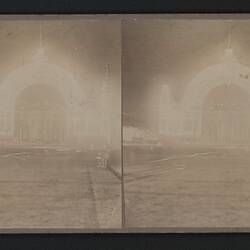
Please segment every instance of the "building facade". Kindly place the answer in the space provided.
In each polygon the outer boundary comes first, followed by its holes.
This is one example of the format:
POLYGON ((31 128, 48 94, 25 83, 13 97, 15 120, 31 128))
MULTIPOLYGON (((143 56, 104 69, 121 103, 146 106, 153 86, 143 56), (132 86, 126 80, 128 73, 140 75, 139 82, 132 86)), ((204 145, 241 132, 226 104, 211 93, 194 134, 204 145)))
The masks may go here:
MULTIPOLYGON (((112 144, 111 132, 112 128, 112 117, 108 114, 113 112, 109 104, 112 93, 111 91, 106 91, 106 87, 101 89, 96 86, 94 95, 90 95, 88 88, 84 89, 84 83, 78 81, 73 74, 58 66, 49 62, 43 52, 39 51, 38 55, 32 59, 31 63, 20 66, 9 74, 0 85, 0 136, 2 144, 8 143, 13 144, 64 145, 80 145, 88 148, 93 147, 105 147, 106 144, 111 144, 111 147, 118 147, 112 144)), ((97 86, 109 86, 109 79, 103 79, 105 80, 97 86)))
POLYGON ((240 64, 234 56, 232 48, 230 48, 226 50, 224 58, 218 64, 210 66, 197 74, 188 84, 184 94, 180 102, 176 102, 172 96, 171 90, 167 84, 162 85, 162 92, 159 104, 159 131, 161 135, 168 137, 174 137, 183 140, 205 144, 233 145, 234 144, 250 144, 250 77, 250 69, 240 64))

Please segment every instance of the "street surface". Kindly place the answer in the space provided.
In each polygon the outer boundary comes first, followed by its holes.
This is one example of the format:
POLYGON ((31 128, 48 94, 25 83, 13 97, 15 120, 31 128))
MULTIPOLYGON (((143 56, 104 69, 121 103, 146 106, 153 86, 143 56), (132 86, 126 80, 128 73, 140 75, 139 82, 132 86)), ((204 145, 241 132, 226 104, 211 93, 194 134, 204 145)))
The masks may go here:
POLYGON ((143 156, 143 154, 138 155, 137 160, 124 160, 125 195, 126 213, 126 227, 169 227, 178 228, 185 227, 189 228, 194 227, 250 227, 250 151, 246 148, 216 149, 207 148, 198 151, 194 150, 185 150, 167 153, 158 157, 152 156, 152 160, 148 160, 148 155, 143 156))
POLYGON ((0 228, 50 228, 76 229, 115 227, 120 226, 120 219, 121 215, 118 203, 120 203, 120 181, 109 170, 101 168, 97 168, 94 154, 85 153, 80 150, 72 150, 61 148, 12 148, 0 148, 0 228))

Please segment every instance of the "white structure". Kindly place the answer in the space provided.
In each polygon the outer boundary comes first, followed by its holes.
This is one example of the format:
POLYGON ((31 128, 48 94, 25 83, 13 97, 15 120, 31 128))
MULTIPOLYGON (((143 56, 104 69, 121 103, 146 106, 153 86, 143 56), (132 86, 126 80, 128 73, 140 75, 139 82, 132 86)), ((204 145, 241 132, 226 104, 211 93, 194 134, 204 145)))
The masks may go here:
POLYGON ((0 136, 2 142, 7 141, 23 143, 25 139, 29 142, 46 142, 46 138, 55 135, 57 130, 62 130, 55 138, 51 138, 51 143, 76 144, 100 144, 109 142, 111 134, 109 131, 103 131, 103 127, 108 129, 110 125, 110 119, 104 119, 103 110, 109 97, 104 98, 101 92, 90 99, 88 92, 84 93, 84 83, 79 83, 71 73, 62 68, 48 62, 41 48, 37 54, 29 64, 21 66, 9 74, 5 80, 0 85, 0 136), (44 103, 40 103, 41 108, 33 109, 28 107, 26 102, 26 107, 20 107, 21 103, 25 103, 25 100, 22 101, 22 96, 28 95, 29 91, 37 92, 41 91, 52 91, 55 95, 51 99, 52 105, 62 105, 62 109, 50 109, 47 113, 44 109, 44 103), (47 114, 44 120, 39 119, 43 111, 47 114), (55 121, 56 112, 61 112, 59 120, 55 121), (63 100, 57 103, 56 100, 63 100), (23 117, 26 113, 26 118, 23 117))
POLYGON ((196 139, 200 142, 211 143, 220 143, 225 144, 250 142, 250 115, 249 111, 250 105, 250 69, 238 63, 231 48, 228 48, 221 63, 209 67, 197 74, 188 85, 181 102, 177 103, 172 100, 170 91, 168 86, 162 86, 162 95, 161 99, 159 120, 160 128, 160 133, 167 136, 183 138, 196 139), (220 96, 215 92, 221 92, 220 96))

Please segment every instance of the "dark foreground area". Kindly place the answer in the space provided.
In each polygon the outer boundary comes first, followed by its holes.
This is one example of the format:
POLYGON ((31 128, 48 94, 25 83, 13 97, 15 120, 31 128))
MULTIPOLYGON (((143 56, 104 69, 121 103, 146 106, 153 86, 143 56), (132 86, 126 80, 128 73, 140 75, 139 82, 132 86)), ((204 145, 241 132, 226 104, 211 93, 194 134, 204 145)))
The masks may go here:
POLYGON ((250 227, 250 150, 245 147, 241 148, 204 148, 200 150, 190 148, 179 150, 173 150, 167 151, 163 154, 152 153, 150 160, 149 153, 134 155, 134 160, 130 158, 125 158, 124 165, 125 183, 126 227, 169 227, 173 228, 212 227, 250 227))
POLYGON ((64 148, 23 148, 12 147, 10 148, 0 148, 0 229, 17 228, 49 228, 47 229, 60 228, 70 229, 79 228, 100 228, 119 227, 121 222, 120 189, 120 180, 111 172, 105 168, 98 168, 96 163, 95 154, 87 153, 80 150, 72 150, 64 148))

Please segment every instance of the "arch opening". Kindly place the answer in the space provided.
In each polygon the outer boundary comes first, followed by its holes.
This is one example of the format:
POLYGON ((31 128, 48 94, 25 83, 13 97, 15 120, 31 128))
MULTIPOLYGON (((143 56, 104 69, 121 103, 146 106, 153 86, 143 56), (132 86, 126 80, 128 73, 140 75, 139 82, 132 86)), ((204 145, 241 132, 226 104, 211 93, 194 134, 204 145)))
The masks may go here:
POLYGON ((51 86, 44 84, 33 84, 23 89, 21 93, 17 97, 15 103, 14 135, 17 143, 22 144, 40 144, 38 145, 47 144, 62 144, 65 139, 66 123, 65 104, 64 100, 59 91, 55 88, 51 86))
POLYGON ((203 141, 208 144, 232 145, 249 144, 250 142, 250 117, 249 119, 250 101, 249 94, 245 90, 240 87, 236 85, 230 84, 223 84, 211 90, 207 95, 203 103, 202 110, 201 132, 203 141))

